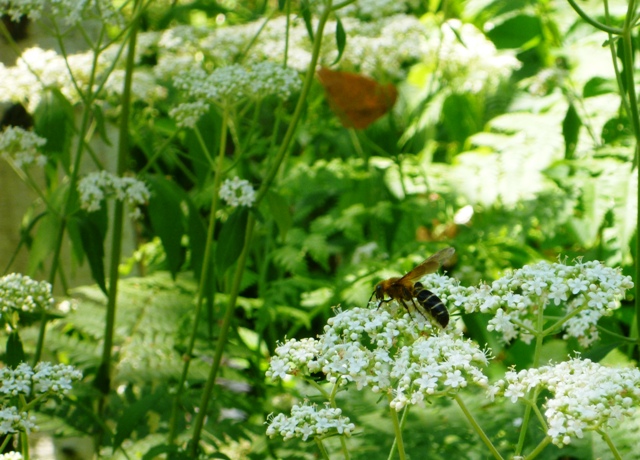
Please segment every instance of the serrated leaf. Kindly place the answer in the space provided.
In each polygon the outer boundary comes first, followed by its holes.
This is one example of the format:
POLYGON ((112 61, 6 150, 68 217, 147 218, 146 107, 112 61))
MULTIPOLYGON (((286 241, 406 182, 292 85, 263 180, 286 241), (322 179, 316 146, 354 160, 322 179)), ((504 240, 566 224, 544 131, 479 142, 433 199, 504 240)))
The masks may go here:
POLYGON ((130 438, 133 432, 141 423, 151 408, 155 406, 160 396, 159 393, 149 395, 145 396, 133 404, 127 407, 119 418, 114 439, 113 452, 115 452, 122 444, 126 439, 130 438))
POLYGON ((244 247, 247 222, 249 210, 245 207, 239 207, 233 212, 222 226, 219 236, 216 249, 216 270, 221 275, 233 264, 234 264, 240 255, 244 247))
POLYGON ((287 233, 293 224, 291 213, 287 201, 278 193, 271 191, 266 196, 268 205, 271 213, 278 227, 280 238, 284 241, 286 238, 287 233))
POLYGON ((88 260, 92 276, 94 280, 105 294, 108 295, 106 283, 104 264, 104 240, 106 236, 108 220, 106 208, 105 206, 101 210, 90 213, 83 212, 69 220, 69 232, 75 253, 78 249, 75 235, 78 235, 82 249, 88 260))
POLYGON ((314 34, 312 24, 312 15, 309 0, 300 0, 300 11, 306 28, 310 39, 313 43, 314 39, 314 34))
POLYGON ((73 107, 61 92, 56 89, 48 89, 43 93, 42 98, 35 111, 34 116, 34 129, 37 134, 43 137, 47 140, 46 144, 41 148, 43 152, 60 160, 67 171, 70 169, 70 150, 73 133, 74 114, 73 107))
POLYGON ((333 65, 339 62, 342 56, 346 46, 347 39, 347 35, 343 25, 339 17, 336 16, 336 29, 335 33, 337 50, 338 50, 338 54, 336 58, 331 65, 333 65))
POLYGON ((185 249, 182 244, 182 237, 185 232, 185 217, 181 207, 185 194, 183 190, 174 182, 160 176, 148 176, 146 179, 151 187, 151 195, 147 209, 153 230, 159 237, 165 250, 169 270, 174 278, 184 263, 185 257, 185 249))
POLYGON ((580 129, 582 125, 582 121, 573 104, 570 104, 567 110, 567 112, 562 125, 562 132, 565 143, 565 159, 572 159, 577 145, 580 129))
POLYGON ((29 253, 29 260, 27 274, 33 276, 38 269, 48 256, 54 252, 57 242, 57 236, 59 232, 61 223, 59 218, 51 213, 47 213, 40 221, 36 231, 33 244, 29 253))
POLYGON ((9 368, 15 369, 20 363, 25 361, 25 355, 21 339, 17 331, 13 331, 15 332, 10 333, 7 339, 6 348, 6 354, 5 363, 9 368))

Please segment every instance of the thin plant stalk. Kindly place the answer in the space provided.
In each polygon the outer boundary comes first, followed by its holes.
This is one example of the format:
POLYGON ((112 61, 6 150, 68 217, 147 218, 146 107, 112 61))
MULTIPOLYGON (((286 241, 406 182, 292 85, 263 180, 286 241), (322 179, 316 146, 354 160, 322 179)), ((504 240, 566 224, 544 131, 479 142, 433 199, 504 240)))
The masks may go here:
MULTIPOLYGON (((400 460, 406 460, 406 454, 404 448, 404 444, 402 434, 402 429, 397 415, 397 411, 392 407, 390 405, 389 411, 393 425, 395 435, 394 444, 397 448, 398 456, 400 460)), ((386 395, 391 403, 392 395, 389 393, 386 395)), ((390 453, 390 458, 392 457, 393 449, 390 453)))
MULTIPOLYGON (((536 369, 539 365, 540 357, 544 335, 543 326, 544 328, 544 307, 546 304, 546 299, 543 298, 538 308, 537 320, 535 336, 536 340, 532 367, 536 369)), ((532 409, 530 405, 526 405, 523 421, 516 449, 516 455, 520 455, 523 449, 532 409)), ((535 400, 533 402, 535 405, 535 400)))
MULTIPOLYGON (((118 271, 121 257, 122 241, 122 232, 124 221, 124 203, 120 200, 115 200, 114 218, 112 230, 112 241, 110 259, 109 284, 104 339, 101 363, 96 376, 95 385, 101 390, 104 395, 108 394, 111 384, 110 378, 117 300, 119 273, 118 271)), ((139 22, 137 14, 131 24, 131 32, 129 39, 125 69, 121 111, 120 116, 117 175, 122 176, 127 167, 129 151, 129 120, 131 104, 131 92, 135 60, 135 52, 139 22)), ((137 0, 134 6, 134 11, 138 11, 141 0, 137 0)))
POLYGON ((499 460, 503 460, 503 458, 477 422, 469 410, 464 403, 461 397, 457 393, 454 397, 454 399, 475 431, 479 436, 495 458, 499 460))
POLYGON ((330 458, 327 451, 322 442, 322 440, 317 437, 315 437, 315 441, 317 446, 321 453, 323 459, 329 460, 330 458))
MULTIPOLYGON (((251 212, 247 221, 244 246, 237 263, 229 295, 229 302, 221 325, 210 372, 202 394, 201 403, 194 424, 190 450, 191 455, 197 455, 198 445, 208 407, 208 403, 212 393, 226 343, 229 329, 234 312, 251 240, 256 221, 254 214, 251 212)), ((305 101, 311 87, 320 51, 324 28, 331 13, 330 1, 319 19, 313 47, 312 56, 295 110, 282 143, 269 170, 266 175, 263 183, 258 191, 254 205, 257 208, 267 192, 276 175, 293 139, 296 130, 297 124, 301 117, 305 101)))
POLYGON ((615 459, 618 460, 622 460, 622 457, 607 432, 599 429, 600 430, 596 430, 602 437, 603 439, 607 444, 615 459))
POLYGON ((533 451, 526 456, 526 460, 531 460, 538 456, 546 447, 551 442, 551 438, 549 436, 545 436, 545 437, 536 447, 533 451))
MULTIPOLYGON (((209 224, 208 226, 204 257, 200 275, 199 285, 197 295, 193 326, 187 349, 184 358, 184 363, 183 368, 174 399, 173 399, 168 440, 170 444, 174 443, 177 432, 177 422, 179 401, 187 378, 192 354, 194 347, 201 315, 205 289, 207 281, 209 277, 209 270, 211 263, 211 259, 214 248, 213 237, 219 200, 219 191, 221 184, 222 173, 226 148, 226 136, 228 115, 228 111, 224 108, 222 117, 220 142, 217 167, 214 182, 209 224)), ((195 130, 198 139, 202 140, 202 136, 196 126, 195 130)), ((204 149, 208 149, 203 141, 201 144, 204 149)), ((211 155, 207 153, 208 158, 211 155)))

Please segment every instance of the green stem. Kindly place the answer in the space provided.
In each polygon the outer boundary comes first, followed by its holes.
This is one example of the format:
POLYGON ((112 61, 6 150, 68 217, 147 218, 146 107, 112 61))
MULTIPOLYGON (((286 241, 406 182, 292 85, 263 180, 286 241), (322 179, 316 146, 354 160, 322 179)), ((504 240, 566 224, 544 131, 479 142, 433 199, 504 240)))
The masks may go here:
POLYGON ((474 430, 480 437, 489 450, 496 459, 502 460, 503 458, 487 436, 482 429, 466 406, 460 396, 457 394, 453 397, 469 422, 472 426, 474 430))
POLYGON ((598 429, 599 430, 595 430, 600 434, 607 444, 616 460, 622 460, 622 457, 609 436, 606 431, 598 429))
MULTIPOLYGON (((205 251, 200 275, 193 326, 186 353, 183 358, 184 362, 183 369, 173 402, 170 420, 170 426, 168 438, 169 445, 174 442, 177 434, 177 423, 179 403, 188 374, 192 353, 194 348, 201 315, 205 289, 209 278, 209 269, 214 248, 213 241, 217 209, 219 201, 219 190, 221 183, 222 171, 226 149, 227 110, 224 110, 221 125, 221 132, 217 167, 214 182, 209 222, 205 247, 205 251)), ((197 127, 196 126, 195 131, 198 138, 203 139, 197 127)), ((202 146, 207 152, 207 157, 210 157, 206 144, 202 142, 202 146)))
MULTIPOLYGON (((544 310, 547 300, 546 298, 541 298, 539 308, 538 306, 537 322, 536 326, 537 332, 535 335, 536 339, 533 362, 533 368, 539 368, 540 355, 542 346, 542 342, 544 338, 543 328, 544 322, 544 310)), ((530 404, 526 406, 518 442, 516 449, 516 456, 520 455, 523 449, 532 409, 530 404)), ((535 405, 537 397, 532 400, 535 405)), ((534 396, 537 396, 537 392, 534 392, 534 396)))
POLYGON ((322 440, 317 437, 314 438, 314 439, 321 453, 323 459, 330 460, 330 458, 322 442, 322 440))
MULTIPOLYGON (((214 387, 222 356, 227 340, 228 332, 235 309, 237 298, 239 294, 240 285, 256 220, 255 215, 251 212, 247 222, 244 247, 237 263, 229 296, 229 302, 220 329, 218 340, 216 344, 212 366, 202 395, 201 402, 194 424, 190 452, 194 457, 197 453, 200 436, 207 412, 209 400, 214 387)), ((257 209, 268 191, 288 150, 296 130, 297 124, 300 118, 314 77, 322 40, 323 31, 331 12, 330 0, 318 22, 316 37, 314 42, 311 60, 308 67, 303 85, 293 116, 286 133, 274 160, 257 194, 254 205, 257 209)))
POLYGON ((616 35, 621 35, 623 32, 623 30, 618 28, 608 26, 597 21, 586 14, 578 5, 574 0, 568 0, 568 2, 577 14, 588 23, 598 29, 611 34, 616 35))
MULTIPOLYGON (((338 391, 340 387, 340 378, 334 384, 334 385, 328 399, 331 407, 335 409, 338 407, 335 399, 338 391)), ((339 437, 341 445, 341 449, 343 453, 345 460, 350 460, 350 455, 347 447, 346 440, 344 435, 340 435, 339 437)))
POLYGON ((631 112, 631 121, 633 128, 634 135, 636 139, 635 152, 633 163, 633 167, 637 167, 638 163, 640 148, 640 116, 638 110, 637 96, 635 91, 632 38, 633 24, 631 21, 635 8, 635 0, 630 0, 627 11, 624 27, 622 33, 623 57, 622 57, 626 80, 626 89, 628 96, 631 112))
MULTIPOLYGON (((110 262, 109 283, 102 357, 101 363, 94 383, 104 395, 108 395, 111 384, 111 366, 113 347, 113 339, 115 323, 119 275, 118 271, 121 257, 122 241, 122 232, 124 220, 124 203, 117 199, 115 203, 110 262)), ((120 115, 118 155, 116 174, 121 177, 126 169, 128 163, 129 147, 129 122, 131 103, 131 91, 135 62, 135 50, 139 23, 137 15, 131 24, 131 33, 129 38, 122 98, 122 103, 120 115)), ((134 6, 134 11, 137 11, 141 0, 137 0, 134 6)))
POLYGON ((530 454, 526 455, 526 460, 531 460, 538 456, 546 447, 551 441, 551 439, 549 436, 545 436, 545 437, 536 447, 530 454))
MULTIPOLYGON (((409 407, 407 404, 403 410, 403 414, 400 421, 400 430, 402 431, 404 428, 405 423, 407 415, 409 411, 409 407)), ((388 460, 392 460, 396 449, 397 443, 397 439, 395 436, 387 459, 388 460)))
POLYGON ((195 419, 190 449, 191 457, 195 458, 198 452, 198 446, 200 437, 207 411, 208 405, 215 383, 216 378, 220 365, 224 349, 227 342, 228 334, 235 309, 235 307, 246 260, 249 251, 255 220, 253 212, 249 217, 247 225, 244 247, 237 264, 232 283, 229 299, 229 304, 226 311, 220 328, 219 335, 214 353, 213 361, 208 378, 203 391, 198 412, 195 419))
POLYGON ((29 451, 29 443, 27 434, 24 432, 20 432, 19 438, 20 436, 21 451, 23 460, 29 460, 30 456, 29 451))
MULTIPOLYGON (((406 460, 406 456, 402 434, 402 430, 401 425, 398 419, 397 412, 394 408, 390 405, 389 409, 391 418, 393 424, 395 435, 394 444, 397 448, 398 455, 400 460, 406 460)), ((387 393, 387 398, 391 404, 393 397, 391 393, 387 393)), ((392 456, 393 450, 390 453, 389 458, 393 457, 392 456)))

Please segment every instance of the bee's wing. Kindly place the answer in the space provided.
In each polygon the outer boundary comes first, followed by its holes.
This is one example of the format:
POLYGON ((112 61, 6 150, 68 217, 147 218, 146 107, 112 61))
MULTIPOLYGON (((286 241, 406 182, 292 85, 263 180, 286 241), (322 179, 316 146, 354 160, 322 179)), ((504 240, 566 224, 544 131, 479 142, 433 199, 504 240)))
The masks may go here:
POLYGON ((400 283, 403 281, 416 281, 427 274, 433 273, 445 262, 452 257, 455 252, 455 248, 449 247, 439 251, 428 258, 413 269, 397 281, 396 283, 400 283))

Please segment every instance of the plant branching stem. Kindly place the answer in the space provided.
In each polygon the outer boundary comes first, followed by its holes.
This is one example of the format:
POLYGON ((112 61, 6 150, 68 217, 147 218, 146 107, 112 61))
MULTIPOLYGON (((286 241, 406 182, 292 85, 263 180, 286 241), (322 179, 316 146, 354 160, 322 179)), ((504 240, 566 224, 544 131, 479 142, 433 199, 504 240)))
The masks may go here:
MULTIPOLYGON (((194 422, 193 430, 190 448, 190 454, 194 456, 197 454, 199 441, 207 412, 208 406, 222 358, 222 354, 226 345, 229 329, 234 312, 246 261, 256 220, 252 212, 247 221, 244 246, 236 266, 229 297, 229 302, 221 325, 210 372, 204 388, 198 413, 194 422)), ((331 5, 329 1, 319 19, 311 59, 293 116, 281 145, 261 186, 258 191, 254 205, 257 208, 267 192, 277 173, 294 137, 298 121, 300 120, 303 108, 313 80, 321 46, 324 28, 331 13, 331 5)))
POLYGON ((503 460, 503 458, 477 422, 473 416, 464 403, 461 397, 457 393, 454 397, 454 399, 475 431, 476 432, 495 458, 499 460, 503 460))
POLYGON ((607 444, 616 460, 622 460, 622 457, 607 432, 603 430, 596 430, 602 437, 607 444))
MULTIPOLYGON (((398 456, 400 460, 406 460, 406 456, 402 434, 402 428, 398 418, 397 412, 394 408, 390 406, 389 411, 393 425, 395 435, 394 444, 397 448, 398 456)), ((390 403, 392 401, 393 397, 389 392, 387 396, 390 403)), ((392 457, 393 449, 390 454, 390 458, 392 457)))
MULTIPOLYGON (((119 272, 122 244, 122 233, 124 221, 124 203, 120 200, 116 200, 114 208, 114 218, 112 230, 112 241, 110 259, 108 297, 102 359, 96 379, 96 384, 103 394, 108 394, 111 384, 110 379, 117 300, 119 272)), ((131 33, 129 38, 125 70, 120 118, 117 171, 117 175, 121 177, 127 168, 129 151, 129 121, 131 104, 132 84, 135 62, 135 52, 139 22, 137 14, 131 25, 131 33)), ((138 11, 140 0, 136 0, 133 11, 138 11)))
POLYGON ((551 441, 551 439, 549 436, 545 436, 545 437, 536 447, 532 452, 525 456, 527 460, 532 460, 540 454, 546 447, 551 441))
MULTIPOLYGON (((183 368, 174 399, 173 399, 168 440, 170 444, 174 443, 177 432, 177 421, 180 398, 188 375, 192 353, 194 348, 203 305, 205 288, 209 278, 209 270, 214 249, 213 240, 217 211, 219 200, 219 191, 221 183, 225 152, 226 152, 226 135, 228 114, 227 110, 223 110, 218 160, 212 195, 212 202, 210 212, 210 216, 205 246, 205 251, 201 270, 192 331, 184 358, 184 363, 183 368)), ((208 151, 206 146, 198 129, 196 128, 196 135, 201 142, 202 148, 208 151)), ((211 157, 209 153, 206 153, 207 157, 211 157)))

